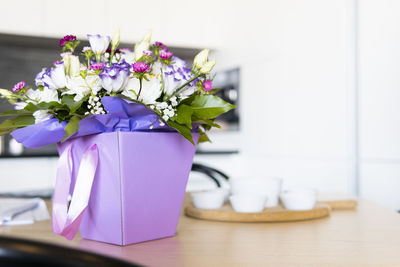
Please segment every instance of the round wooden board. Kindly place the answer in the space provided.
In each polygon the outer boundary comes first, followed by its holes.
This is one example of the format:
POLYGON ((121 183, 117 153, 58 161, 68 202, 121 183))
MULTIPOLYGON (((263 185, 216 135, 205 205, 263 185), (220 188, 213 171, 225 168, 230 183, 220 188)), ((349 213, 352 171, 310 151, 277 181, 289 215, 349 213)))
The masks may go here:
POLYGON ((191 204, 185 208, 185 213, 187 216, 199 219, 216 221, 235 222, 282 222, 299 221, 316 219, 329 216, 330 212, 330 206, 324 203, 317 203, 313 210, 293 211, 287 210, 280 206, 272 208, 266 208, 263 212, 251 213, 245 213, 235 212, 232 208, 230 204, 225 204, 222 208, 214 210, 198 209, 191 204))

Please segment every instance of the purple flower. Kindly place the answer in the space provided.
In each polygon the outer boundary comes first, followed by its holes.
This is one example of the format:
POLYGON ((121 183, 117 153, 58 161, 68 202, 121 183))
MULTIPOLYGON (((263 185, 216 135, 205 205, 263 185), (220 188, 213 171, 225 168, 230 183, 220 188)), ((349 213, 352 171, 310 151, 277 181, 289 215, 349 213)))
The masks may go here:
POLYGON ((133 71, 137 73, 142 73, 150 71, 151 68, 146 63, 142 62, 138 61, 140 62, 137 62, 132 65, 133 67, 133 71))
POLYGON ((167 48, 168 47, 161 42, 157 42, 159 41, 155 42, 155 46, 161 47, 163 50, 166 50, 167 48))
POLYGON ((47 69, 46 68, 42 68, 42 71, 36 75, 35 80, 36 87, 37 86, 41 86, 39 85, 46 86, 47 86, 43 80, 44 76, 44 75, 47 71, 47 69))
POLYGON ((76 36, 72 35, 68 35, 64 36, 59 42, 59 46, 61 47, 64 46, 66 42, 74 41, 76 40, 76 36))
POLYGON ((109 93, 113 92, 117 92, 123 89, 125 86, 127 84, 130 72, 130 65, 124 61, 121 63, 114 63, 109 67, 104 67, 102 71, 99 75, 102 81, 102 85, 105 90, 109 93))
POLYGON ((57 65, 62 63, 60 61, 56 61, 52 63, 54 64, 52 65, 57 65))
POLYGON ((23 81, 21 81, 14 85, 13 89, 12 87, 12 91, 15 93, 18 92, 25 87, 26 83, 23 81))
POLYGON ((85 46, 84 48, 83 46, 82 52, 84 53, 88 51, 91 51, 91 47, 87 46, 85 46))
POLYGON ((90 68, 90 69, 95 70, 100 70, 104 68, 105 64, 103 63, 95 63, 91 65, 90 68))
MULTIPOLYGON (((191 79, 192 78, 191 69, 187 68, 187 63, 183 60, 173 55, 172 59, 174 63, 173 64, 168 66, 168 71, 164 71, 165 86, 164 90, 166 94, 170 95, 174 90, 175 89, 191 79)), ((189 84, 190 87, 195 87, 196 83, 199 79, 196 79, 189 84)))
POLYGON ((66 86, 66 78, 65 74, 64 63, 60 63, 43 74, 41 80, 45 86, 52 90, 56 89, 63 88, 66 86))
POLYGON ((173 53, 167 50, 161 50, 159 55, 161 59, 166 60, 170 59, 173 55, 173 53))
POLYGON ((204 81, 202 85, 203 85, 203 89, 206 91, 210 91, 213 87, 212 81, 211 80, 208 80, 204 81))

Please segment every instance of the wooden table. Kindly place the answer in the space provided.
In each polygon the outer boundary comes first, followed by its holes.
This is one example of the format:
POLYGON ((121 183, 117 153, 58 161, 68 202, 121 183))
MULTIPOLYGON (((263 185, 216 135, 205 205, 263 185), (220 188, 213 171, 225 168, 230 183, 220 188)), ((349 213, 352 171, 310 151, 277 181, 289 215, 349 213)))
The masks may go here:
POLYGON ((311 221, 284 223, 230 223, 203 221, 181 216, 176 236, 169 238, 122 247, 93 241, 84 240, 78 235, 72 242, 52 233, 50 221, 38 222, 32 225, 24 226, 0 226, 0 234, 4 235, 45 241, 92 251, 121 258, 150 266, 327 266, 396 266, 400 266, 400 215, 395 212, 361 199, 357 210, 333 211, 330 217, 311 221))

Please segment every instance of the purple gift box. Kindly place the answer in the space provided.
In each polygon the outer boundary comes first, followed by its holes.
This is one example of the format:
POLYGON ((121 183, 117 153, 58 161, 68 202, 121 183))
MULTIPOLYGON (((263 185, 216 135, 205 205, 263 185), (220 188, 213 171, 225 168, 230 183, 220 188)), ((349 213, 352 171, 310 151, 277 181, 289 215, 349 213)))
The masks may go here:
MULTIPOLYGON (((185 193, 187 181, 191 168, 196 147, 177 132, 127 132, 115 131, 76 138, 57 144, 60 156, 68 146, 72 144, 72 158, 73 162, 71 192, 73 188, 82 157, 87 148, 95 144, 97 145, 99 157, 98 165, 92 187, 88 207, 83 217, 80 227, 82 238, 120 245, 125 245, 172 236, 176 235, 176 229, 185 193)), ((193 138, 196 144, 200 135, 193 132, 193 138)))

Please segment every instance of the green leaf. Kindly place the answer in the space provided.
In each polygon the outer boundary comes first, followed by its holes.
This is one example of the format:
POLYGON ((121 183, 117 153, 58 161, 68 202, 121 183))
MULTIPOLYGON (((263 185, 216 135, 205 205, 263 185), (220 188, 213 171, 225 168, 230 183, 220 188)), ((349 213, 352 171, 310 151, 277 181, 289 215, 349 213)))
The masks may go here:
POLYGON ((191 107, 187 105, 183 104, 182 104, 178 106, 177 110, 176 115, 173 119, 174 120, 180 124, 184 124, 185 125, 189 128, 192 129, 192 124, 191 126, 192 121, 191 118, 193 113, 191 107))
POLYGON ((6 129, 0 129, 0 135, 3 135, 8 134, 17 129, 18 128, 8 128, 6 129))
POLYGON ((79 101, 75 101, 74 98, 74 96, 70 95, 64 95, 62 98, 61 103, 65 105, 69 108, 69 113, 71 114, 73 113, 80 108, 83 103, 83 102, 87 100, 87 97, 86 97, 79 101))
POLYGON ((180 102, 180 105, 183 104, 189 105, 190 106, 193 101, 194 100, 196 95, 193 95, 189 97, 184 99, 180 102))
POLYGON ((190 129, 185 125, 182 125, 174 121, 170 120, 168 120, 167 125, 177 130, 180 134, 194 145, 196 145, 195 144, 192 137, 190 129))
POLYGON ((81 118, 77 116, 72 116, 65 128, 65 135, 62 141, 62 142, 64 141, 69 137, 78 131, 79 125, 79 121, 80 123, 81 118))
POLYGON ((226 102, 220 98, 216 96, 212 95, 196 95, 191 103, 191 107, 193 111, 194 116, 200 119, 213 119, 222 114, 227 112, 236 107, 231 104, 226 102))
POLYGON ((19 115, 17 117, 3 121, 0 125, 0 130, 5 130, 13 128, 18 128, 27 126, 31 125, 35 123, 35 120, 33 116, 31 115, 19 115))
POLYGON ((55 108, 63 108, 63 105, 55 101, 51 101, 53 102, 41 102, 37 104, 36 105, 37 108, 41 110, 47 110, 47 109, 51 110, 55 108))
POLYGON ((198 141, 199 143, 206 142, 211 142, 211 141, 208 136, 205 132, 200 132, 199 141, 198 141))
POLYGON ((211 127, 221 128, 222 127, 218 124, 213 121, 215 120, 211 120, 203 119, 202 120, 197 118, 193 118, 193 122, 200 122, 205 124, 211 127))
POLYGON ((32 113, 40 109, 36 106, 36 105, 32 103, 29 103, 25 106, 24 110, 27 111, 32 112, 32 113))
POLYGON ((207 92, 208 94, 213 95, 214 95, 220 91, 222 90, 219 88, 215 88, 207 92))
POLYGON ((32 115, 32 112, 31 112, 24 110, 8 110, 6 111, 5 111, 1 113, 0 112, 0 117, 6 116, 21 115, 32 115))

